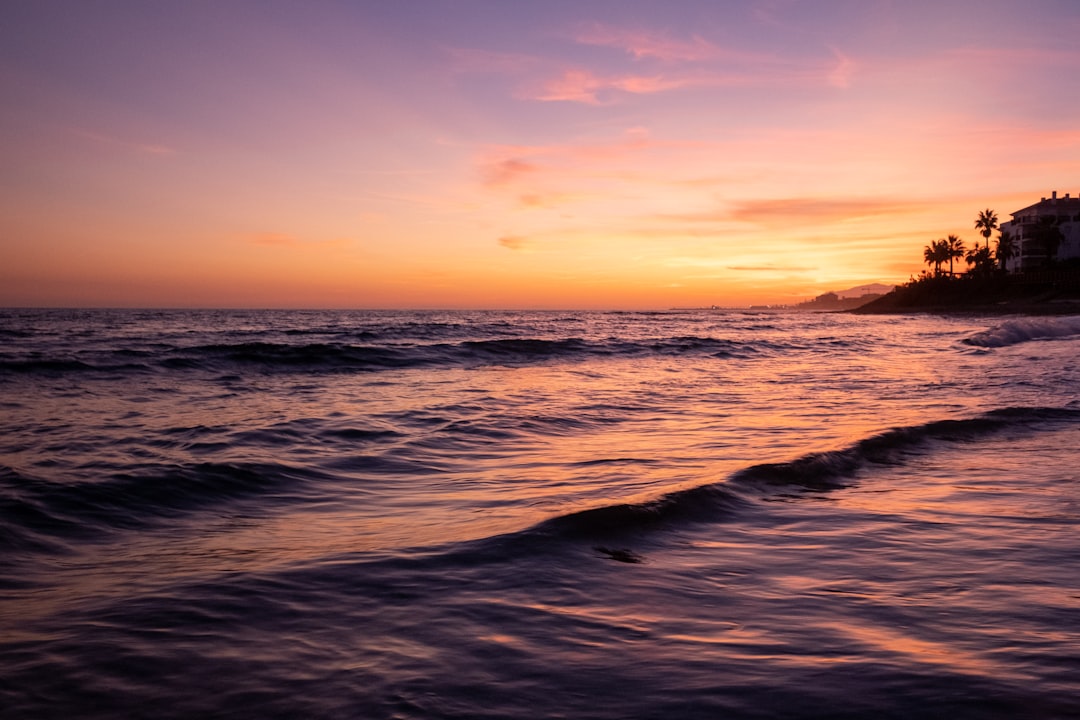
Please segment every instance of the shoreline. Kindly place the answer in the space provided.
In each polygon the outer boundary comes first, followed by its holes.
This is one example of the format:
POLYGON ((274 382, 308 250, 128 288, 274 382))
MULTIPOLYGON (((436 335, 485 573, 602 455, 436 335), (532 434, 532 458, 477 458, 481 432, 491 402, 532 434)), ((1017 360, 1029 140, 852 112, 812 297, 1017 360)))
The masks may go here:
POLYGON ((1007 316, 1012 315, 1035 316, 1057 316, 1080 315, 1080 300, 1064 300, 1047 302, 1022 302, 976 303, 967 304, 945 303, 903 307, 899 306, 870 308, 866 306, 849 310, 836 311, 842 313, 864 315, 887 315, 924 314, 948 316, 1007 316))
POLYGON ((1001 316, 1006 315, 1055 316, 1080 314, 1080 275, 1074 271, 1033 273, 1022 276, 987 278, 926 278, 898 287, 891 292, 850 311, 857 314, 898 314, 915 313, 949 315, 1001 316))

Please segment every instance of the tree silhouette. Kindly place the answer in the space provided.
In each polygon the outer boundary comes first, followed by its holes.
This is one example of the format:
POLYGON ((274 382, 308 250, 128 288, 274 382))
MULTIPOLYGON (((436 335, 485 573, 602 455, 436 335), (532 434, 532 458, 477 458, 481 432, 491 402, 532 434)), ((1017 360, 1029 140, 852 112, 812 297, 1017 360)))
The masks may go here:
POLYGON ((933 273, 935 277, 940 276, 941 272, 941 264, 946 261, 945 244, 945 240, 936 240, 924 247, 924 260, 928 266, 933 266, 933 273))
POLYGON ((1017 248, 1015 238, 1008 232, 1002 231, 998 239, 995 254, 996 259, 1000 264, 1001 269, 1005 271, 1007 261, 1017 256, 1017 248))
POLYGON ((985 239, 987 249, 989 249, 989 239, 994 230, 998 230, 998 218, 995 212, 988 208, 979 212, 974 225, 975 229, 979 230, 985 239))
POLYGON ((993 274, 994 268, 994 259, 989 248, 985 246, 979 246, 977 245, 966 252, 965 259, 969 266, 969 275, 981 277, 987 277, 993 274))
POLYGON ((945 241, 945 248, 944 252, 949 262, 949 275, 953 276, 953 260, 959 258, 963 258, 965 253, 963 241, 958 236, 950 234, 945 241))

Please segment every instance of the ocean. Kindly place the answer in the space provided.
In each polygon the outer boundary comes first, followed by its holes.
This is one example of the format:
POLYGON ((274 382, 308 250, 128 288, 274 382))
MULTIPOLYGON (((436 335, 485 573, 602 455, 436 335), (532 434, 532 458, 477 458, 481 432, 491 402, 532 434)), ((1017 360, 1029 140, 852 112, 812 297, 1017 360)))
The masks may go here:
POLYGON ((697 310, 660 312, 479 312, 0 310, 0 714, 5 718, 1077 718, 1080 710, 1080 318, 891 316, 697 310))

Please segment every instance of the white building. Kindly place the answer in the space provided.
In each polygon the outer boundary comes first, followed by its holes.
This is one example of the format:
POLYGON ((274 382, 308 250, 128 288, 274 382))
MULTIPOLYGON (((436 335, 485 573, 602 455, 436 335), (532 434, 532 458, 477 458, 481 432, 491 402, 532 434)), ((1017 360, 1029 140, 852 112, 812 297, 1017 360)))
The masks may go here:
POLYGON ((1012 213, 1012 220, 1000 224, 1000 230, 1011 235, 1018 254, 1007 262, 1006 269, 1012 272, 1042 269, 1046 264, 1046 247, 1037 234, 1040 223, 1056 224, 1061 233, 1061 241, 1057 249, 1056 259, 1080 258, 1080 196, 1072 197, 1067 193, 1060 199, 1055 190, 1049 198, 1043 197, 1040 202, 1012 213))

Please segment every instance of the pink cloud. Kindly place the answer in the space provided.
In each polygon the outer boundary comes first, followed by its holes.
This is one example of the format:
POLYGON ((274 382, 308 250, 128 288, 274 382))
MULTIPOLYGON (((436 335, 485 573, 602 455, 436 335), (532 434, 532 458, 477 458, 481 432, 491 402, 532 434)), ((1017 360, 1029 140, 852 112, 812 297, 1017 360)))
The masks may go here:
POLYGON ((577 43, 619 50, 644 63, 663 63, 663 71, 648 73, 599 73, 589 68, 569 67, 558 59, 515 53, 496 52, 479 49, 457 48, 448 50, 452 69, 458 72, 504 75, 519 83, 515 94, 519 99, 548 102, 570 102, 599 106, 614 104, 622 94, 649 95, 691 87, 753 86, 781 84, 827 83, 835 87, 849 87, 855 66, 854 60, 832 48, 832 56, 808 60, 783 58, 776 55, 723 48, 697 35, 685 40, 673 38, 665 34, 593 24, 583 28, 573 38, 577 43))
POLYGON ((523 176, 535 173, 539 169, 537 165, 517 157, 508 157, 495 160, 490 160, 483 163, 481 169, 485 184, 492 186, 503 186, 511 184, 523 176))
POLYGON ((576 34, 575 39, 580 44, 611 48, 621 50, 637 59, 650 58, 670 62, 699 62, 717 59, 732 54, 698 36, 694 36, 689 40, 677 40, 664 35, 647 31, 622 29, 598 24, 592 24, 583 28, 576 34))
MULTIPOLYGON (((556 174, 567 168, 574 168, 575 174, 580 174, 581 163, 602 160, 618 160, 632 154, 670 143, 661 143, 653 139, 646 128, 632 127, 626 129, 619 138, 606 142, 554 144, 550 145, 516 145, 492 146, 486 149, 476 162, 476 166, 485 185, 492 188, 512 186, 524 180, 539 181, 546 175, 556 174)), ((535 199, 542 196, 531 193, 535 199)))
POLYGON ((877 199, 778 198, 748 201, 737 204, 729 216, 735 220, 765 224, 798 222, 833 223, 856 218, 914 212, 924 208, 926 203, 885 198, 877 199))
POLYGON ((733 77, 717 75, 677 76, 654 75, 650 76, 628 75, 603 77, 586 70, 574 69, 565 71, 559 76, 544 83, 534 92, 525 94, 526 99, 550 102, 556 101, 577 102, 593 105, 607 105, 615 100, 614 93, 641 95, 655 94, 694 85, 732 84, 733 77))
MULTIPOLYGON (((696 35, 688 39, 675 39, 666 34, 643 30, 635 30, 592 24, 580 29, 574 38, 578 43, 621 50, 637 60, 654 60, 670 64, 694 65, 697 72, 673 77, 669 74, 656 84, 642 83, 640 92, 655 92, 689 86, 724 86, 799 82, 808 80, 823 81, 837 88, 849 87, 857 66, 854 60, 835 48, 830 48, 834 59, 802 60, 722 47, 696 35)), ((617 84, 612 85, 620 89, 632 91, 617 84)))
POLYGON ((666 215, 666 219, 684 222, 705 223, 741 222, 769 226, 799 226, 832 224, 862 218, 915 213, 925 211, 928 201, 905 198, 838 199, 804 197, 784 198, 769 198, 736 202, 730 209, 677 215, 666 215))
POLYGON ((846 88, 850 86, 856 67, 853 60, 833 47, 832 51, 836 59, 836 63, 828 73, 827 78, 828 83, 834 87, 841 88, 846 88))
POLYGON ((530 99, 545 101, 564 101, 579 102, 589 104, 601 104, 596 94, 605 87, 605 82, 598 77, 585 70, 567 70, 558 77, 544 83, 541 89, 530 99))

